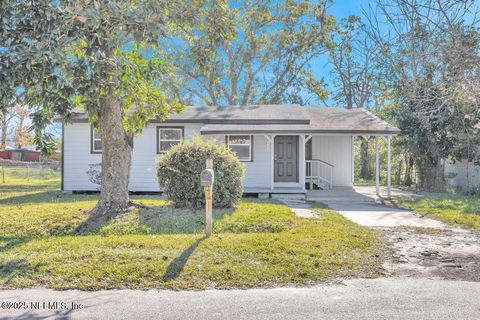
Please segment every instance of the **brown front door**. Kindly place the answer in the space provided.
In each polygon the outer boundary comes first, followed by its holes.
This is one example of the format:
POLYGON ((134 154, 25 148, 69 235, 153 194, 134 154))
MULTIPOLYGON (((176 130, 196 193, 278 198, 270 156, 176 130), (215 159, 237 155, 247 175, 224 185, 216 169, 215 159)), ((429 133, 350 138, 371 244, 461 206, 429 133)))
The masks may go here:
POLYGON ((275 161, 274 162, 274 182, 298 182, 298 136, 276 136, 274 142, 275 161))

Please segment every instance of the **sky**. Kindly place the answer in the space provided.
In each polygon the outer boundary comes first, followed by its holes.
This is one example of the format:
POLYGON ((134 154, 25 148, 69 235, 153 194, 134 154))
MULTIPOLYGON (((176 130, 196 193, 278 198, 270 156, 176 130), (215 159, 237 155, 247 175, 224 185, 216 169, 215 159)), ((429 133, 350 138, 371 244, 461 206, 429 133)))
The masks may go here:
MULTIPOLYGON (((362 13, 362 7, 366 8, 371 0, 335 0, 333 4, 331 4, 329 10, 329 14, 333 15, 337 21, 338 21, 351 15, 355 15, 360 16, 362 13)), ((330 66, 327 64, 328 57, 329 56, 325 55, 314 60, 311 64, 312 72, 316 78, 322 78, 326 80, 326 84, 328 85, 329 81, 330 66)), ((61 131, 58 125, 52 125, 49 131, 54 134, 55 137, 59 137, 61 131)), ((14 126, 15 124, 15 120, 9 125, 14 126)), ((329 103, 328 99, 326 103, 329 103)))
MULTIPOLYGON (((327 12, 330 14, 339 22, 342 18, 346 18, 353 15, 358 16, 362 16, 362 8, 368 8, 368 3, 373 1, 365 0, 337 0, 330 6, 330 10, 327 12)), ((313 75, 318 79, 324 78, 327 87, 329 83, 331 67, 328 63, 328 58, 327 54, 323 56, 318 58, 317 58, 311 63, 312 71, 313 75)), ((326 103, 330 105, 333 103, 332 101, 327 99, 326 103)))

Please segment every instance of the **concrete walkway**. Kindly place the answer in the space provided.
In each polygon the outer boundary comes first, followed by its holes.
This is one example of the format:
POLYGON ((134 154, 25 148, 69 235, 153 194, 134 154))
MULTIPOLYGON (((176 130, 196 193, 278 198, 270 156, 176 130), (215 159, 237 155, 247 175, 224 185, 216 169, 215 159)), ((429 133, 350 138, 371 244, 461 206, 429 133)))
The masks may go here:
POLYGON ((277 198, 278 200, 282 202, 290 208, 298 217, 307 218, 317 218, 318 216, 317 214, 310 209, 310 205, 304 200, 300 199, 284 198, 277 198))
MULTIPOLYGON (((353 188, 336 188, 332 190, 313 192, 307 194, 307 199, 324 203, 347 218, 358 224, 373 227, 385 227, 408 226, 418 227, 441 228, 446 226, 442 223, 435 220, 423 217, 408 210, 404 210, 390 207, 377 203, 378 197, 376 196, 374 187, 355 187, 353 188)), ((405 196, 418 197, 418 195, 397 189, 392 189, 392 196, 400 195, 405 196)))
POLYGON ((133 319, 137 320, 148 319, 273 319, 367 319, 371 320, 388 319, 478 319, 480 315, 480 283, 399 278, 381 279, 361 279, 345 281, 341 284, 330 285, 326 284, 308 288, 290 288, 231 290, 181 291, 151 290, 147 291, 133 290, 116 290, 85 292, 73 290, 65 291, 55 291, 41 288, 0 291, 0 303, 4 306, 0 311, 0 319, 133 319), (6 308, 14 302, 21 303, 25 302, 25 309, 6 308), (39 302, 37 311, 31 308, 31 302, 39 302), (71 310, 72 304, 78 309, 71 310))

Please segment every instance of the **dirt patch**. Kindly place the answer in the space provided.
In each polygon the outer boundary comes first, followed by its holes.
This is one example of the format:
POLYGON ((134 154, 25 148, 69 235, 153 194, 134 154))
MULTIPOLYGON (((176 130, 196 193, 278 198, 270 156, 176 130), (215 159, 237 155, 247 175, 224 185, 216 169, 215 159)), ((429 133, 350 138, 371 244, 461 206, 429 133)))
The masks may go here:
POLYGON ((480 281, 480 234, 474 231, 456 228, 445 228, 433 230, 420 228, 382 228, 386 242, 390 248, 383 266, 390 274, 397 276, 435 278, 454 280, 480 281))

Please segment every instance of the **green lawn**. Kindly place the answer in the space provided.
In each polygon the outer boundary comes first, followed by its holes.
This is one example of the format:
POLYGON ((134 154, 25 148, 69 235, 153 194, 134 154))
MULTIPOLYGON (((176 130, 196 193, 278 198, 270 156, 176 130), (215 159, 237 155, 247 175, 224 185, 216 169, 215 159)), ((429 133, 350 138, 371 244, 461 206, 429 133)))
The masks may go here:
POLYGON ((133 196, 133 200, 152 208, 135 208, 113 221, 91 220, 88 211, 96 203, 97 195, 65 195, 57 191, 59 181, 58 176, 27 180, 13 173, 0 188, 0 288, 43 286, 59 289, 75 288, 89 290, 108 288, 157 288, 190 289, 269 286, 293 284, 313 284, 337 277, 374 276, 381 272, 377 234, 369 229, 352 223, 333 211, 317 207, 319 219, 304 219, 296 217, 286 206, 271 201, 243 200, 237 208, 214 211, 214 235, 208 238, 203 237, 204 217, 201 211, 181 210, 171 207, 165 199, 159 196, 133 196))
POLYGON ((430 194, 421 199, 416 201, 401 197, 394 200, 395 204, 400 207, 410 209, 420 214, 452 224, 457 224, 463 226, 480 230, 480 197, 476 196, 470 196, 446 194, 430 194))

